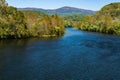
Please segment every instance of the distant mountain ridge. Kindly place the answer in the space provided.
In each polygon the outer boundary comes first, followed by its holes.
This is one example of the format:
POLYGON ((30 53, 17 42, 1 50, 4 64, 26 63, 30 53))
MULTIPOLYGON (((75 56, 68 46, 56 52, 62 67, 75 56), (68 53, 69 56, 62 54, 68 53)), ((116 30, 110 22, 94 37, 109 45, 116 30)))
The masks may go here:
POLYGON ((65 15, 79 14, 91 15, 95 13, 96 11, 89 10, 77 8, 73 7, 66 6, 56 9, 49 9, 35 8, 26 7, 28 8, 18 8, 18 10, 24 10, 37 11, 43 12, 51 15, 58 13, 57 14, 62 16, 65 15))

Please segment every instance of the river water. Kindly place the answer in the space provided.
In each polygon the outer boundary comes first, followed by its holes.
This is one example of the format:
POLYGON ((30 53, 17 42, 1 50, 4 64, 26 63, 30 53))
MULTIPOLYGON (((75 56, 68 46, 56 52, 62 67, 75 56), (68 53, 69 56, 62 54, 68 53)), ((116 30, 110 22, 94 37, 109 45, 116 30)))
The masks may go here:
POLYGON ((87 32, 76 30, 72 28, 66 28, 66 33, 63 37, 54 39, 44 40, 37 39, 21 40, 1 40, 0 43, 0 80, 120 80, 120 37, 102 34, 87 32))

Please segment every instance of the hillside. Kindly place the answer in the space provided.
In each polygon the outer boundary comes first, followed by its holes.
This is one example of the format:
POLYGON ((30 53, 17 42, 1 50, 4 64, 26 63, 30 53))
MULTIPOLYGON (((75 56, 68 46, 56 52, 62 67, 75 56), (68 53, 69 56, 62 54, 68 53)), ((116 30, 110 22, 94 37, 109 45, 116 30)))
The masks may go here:
POLYGON ((95 15, 97 16, 110 14, 109 15, 111 16, 112 20, 116 20, 114 21, 120 20, 120 3, 118 2, 114 3, 113 3, 106 5, 102 8, 100 9, 102 10, 98 11, 95 15))
POLYGON ((40 12, 36 11, 25 10, 21 12, 25 13, 23 14, 26 16, 32 13, 32 14, 36 15, 37 18, 39 18, 45 15, 48 15, 43 12, 42 12, 38 11, 40 12))
POLYGON ((63 16, 75 14, 80 14, 91 15, 95 13, 95 11, 83 9, 76 8, 72 7, 65 6, 57 9, 49 9, 35 8, 18 8, 18 10, 26 10, 37 11, 44 12, 51 15, 58 13, 56 14, 63 16))
POLYGON ((105 33, 109 34, 120 35, 120 2, 116 2, 114 3, 113 3, 106 5, 102 8, 101 9, 101 10, 97 12, 91 17, 92 16, 87 16, 81 23, 81 21, 76 23, 76 27, 82 30, 89 31, 98 32, 105 33))

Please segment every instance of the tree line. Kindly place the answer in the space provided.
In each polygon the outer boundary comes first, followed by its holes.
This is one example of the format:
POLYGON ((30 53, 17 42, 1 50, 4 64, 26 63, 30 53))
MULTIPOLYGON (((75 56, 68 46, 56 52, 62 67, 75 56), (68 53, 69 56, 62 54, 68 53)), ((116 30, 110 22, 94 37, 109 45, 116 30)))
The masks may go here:
POLYGON ((64 20, 65 27, 73 27, 75 22, 76 22, 80 21, 84 19, 86 15, 82 14, 74 14, 72 15, 62 16, 64 20))
POLYGON ((18 11, 17 8, 10 6, 9 7, 6 1, 7 0, 0 0, 0 39, 16 38, 17 39, 23 38, 38 37, 55 37, 62 36, 65 32, 65 27, 69 27, 73 26, 75 28, 86 31, 98 32, 110 34, 120 35, 120 3, 112 3, 105 6, 99 11, 95 13, 96 14, 90 16, 82 15, 77 15, 79 14, 66 16, 61 17, 56 14, 55 14, 51 16, 42 12, 32 11, 18 11))
POLYGON ((38 37, 54 37, 63 35, 65 31, 64 24, 64 23, 63 19, 58 16, 57 14, 50 16, 46 14, 33 12, 25 11, 27 12, 21 11, 19 11, 15 8, 11 6, 8 6, 7 2, 5 1, 7 0, 0 0, 0 37, 1 39, 14 38, 21 38, 38 37))
POLYGON ((120 3, 112 3, 110 4, 109 4, 103 7, 100 11, 96 12, 93 16, 87 16, 81 21, 76 22, 74 25, 74 27, 79 29, 82 30, 87 31, 98 32, 105 33, 109 34, 120 35, 120 3))

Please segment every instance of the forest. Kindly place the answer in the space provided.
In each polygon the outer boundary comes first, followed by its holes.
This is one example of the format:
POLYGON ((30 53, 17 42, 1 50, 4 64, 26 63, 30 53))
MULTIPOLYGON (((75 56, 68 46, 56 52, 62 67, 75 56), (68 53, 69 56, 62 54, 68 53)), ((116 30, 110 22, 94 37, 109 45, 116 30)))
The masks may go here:
POLYGON ((56 14, 55 14, 51 16, 47 15, 47 14, 35 12, 25 11, 18 11, 17 8, 11 7, 13 6, 8 6, 8 2, 7 4, 6 0, 0 0, 0 38, 3 39, 11 38, 14 39, 14 38, 17 39, 23 38, 36 37, 51 37, 62 36, 65 32, 64 22, 62 18, 61 18, 56 14))
POLYGON ((64 20, 65 27, 74 27, 74 23, 80 21, 81 21, 88 15, 80 14, 76 14, 72 15, 62 16, 62 17, 64 20))
POLYGON ((112 3, 104 6, 101 10, 96 12, 93 16, 87 16, 81 21, 77 21, 74 25, 75 28, 86 31, 98 32, 103 33, 116 35, 120 35, 120 3, 118 2, 114 3, 112 3))

